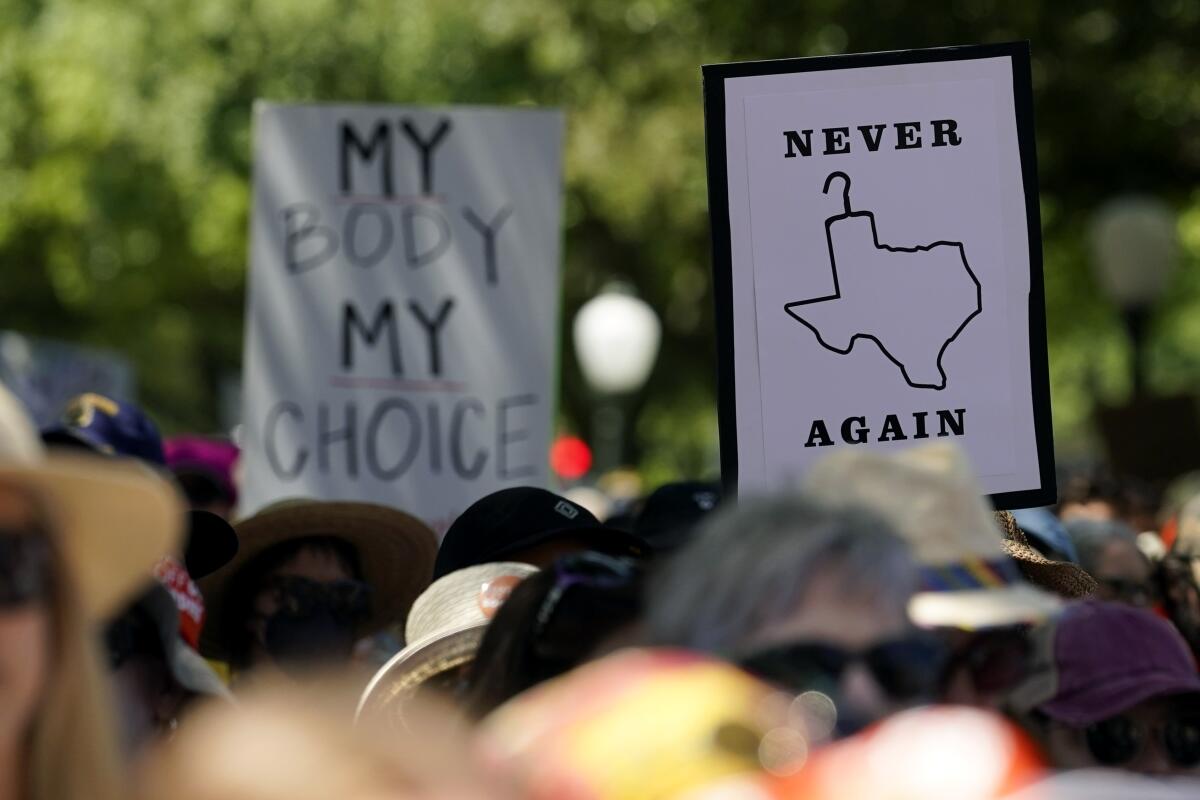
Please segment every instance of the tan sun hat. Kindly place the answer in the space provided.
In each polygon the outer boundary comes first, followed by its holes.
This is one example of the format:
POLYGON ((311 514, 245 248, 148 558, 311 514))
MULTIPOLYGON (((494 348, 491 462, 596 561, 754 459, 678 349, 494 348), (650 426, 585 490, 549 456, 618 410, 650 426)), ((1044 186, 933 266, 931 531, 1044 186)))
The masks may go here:
POLYGON ((930 627, 956 627, 973 629, 1039 621, 1058 610, 1061 601, 1024 580, 1005 546, 990 509, 961 449, 948 443, 932 443, 888 455, 870 451, 850 451, 832 454, 814 465, 807 474, 802 486, 816 498, 837 505, 863 505, 886 519, 909 544, 922 570, 923 588, 910 602, 909 613, 915 624, 930 627))
POLYGON ((414 603, 406 627, 406 647, 386 663, 371 680, 360 700, 358 714, 396 711, 426 682, 445 672, 464 666, 472 661, 490 621, 511 592, 522 581, 539 570, 534 566, 517 562, 493 562, 456 570, 435 581, 414 603))
POLYGON ((1080 599, 1091 595, 1097 587, 1096 580, 1079 565, 1068 561, 1057 561, 1048 558, 1032 546, 1018 524, 1013 514, 1007 511, 997 511, 994 516, 1004 538, 1002 545, 1010 557, 1014 559, 1025 578, 1031 583, 1067 599, 1080 599))
POLYGON ((282 543, 313 537, 327 537, 343 541, 356 551, 364 582, 372 588, 371 614, 355 631, 358 636, 367 636, 388 625, 405 621, 414 600, 430 585, 438 538, 426 524, 404 511, 372 503, 294 499, 280 501, 235 524, 240 549, 232 561, 198 582, 209 615, 201 636, 201 653, 210 658, 228 658, 231 634, 228 604, 231 588, 244 569, 267 550, 282 543))
POLYGON ((91 619, 103 619, 115 613, 141 586, 151 584, 153 567, 162 556, 178 554, 185 524, 185 504, 177 489, 168 481, 136 461, 104 459, 82 454, 47 455, 34 425, 18 399, 0 385, 0 483, 22 487, 38 498, 49 517, 56 543, 80 594, 86 612, 91 619))

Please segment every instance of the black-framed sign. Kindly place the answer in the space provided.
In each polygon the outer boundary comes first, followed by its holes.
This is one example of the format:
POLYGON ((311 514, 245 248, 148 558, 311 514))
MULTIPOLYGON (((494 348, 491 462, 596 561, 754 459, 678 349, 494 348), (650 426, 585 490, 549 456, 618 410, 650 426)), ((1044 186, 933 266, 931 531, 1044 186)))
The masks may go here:
POLYGON ((722 478, 730 490, 762 490, 790 482, 821 456, 845 448, 899 449, 926 441, 953 441, 966 451, 981 482, 999 509, 1051 504, 1056 496, 1045 330, 1045 312, 1028 42, 715 65, 703 67, 709 190, 718 334, 722 478))

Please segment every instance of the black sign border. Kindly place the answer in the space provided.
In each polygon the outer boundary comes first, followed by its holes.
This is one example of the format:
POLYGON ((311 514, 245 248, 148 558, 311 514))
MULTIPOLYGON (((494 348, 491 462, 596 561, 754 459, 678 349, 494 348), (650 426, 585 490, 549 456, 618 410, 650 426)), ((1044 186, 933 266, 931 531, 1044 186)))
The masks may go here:
POLYGON ((1010 58, 1019 151, 1025 200, 1030 262, 1029 323, 1031 397, 1041 485, 1034 489, 993 494, 989 497, 997 510, 1053 505, 1057 498, 1048 365, 1042 247, 1031 77, 1030 42, 1018 42, 705 65, 702 69, 706 151, 717 345, 718 421, 722 482, 729 497, 736 495, 738 479, 732 265, 725 125, 725 79, 853 68, 889 66, 1004 57, 1010 58))

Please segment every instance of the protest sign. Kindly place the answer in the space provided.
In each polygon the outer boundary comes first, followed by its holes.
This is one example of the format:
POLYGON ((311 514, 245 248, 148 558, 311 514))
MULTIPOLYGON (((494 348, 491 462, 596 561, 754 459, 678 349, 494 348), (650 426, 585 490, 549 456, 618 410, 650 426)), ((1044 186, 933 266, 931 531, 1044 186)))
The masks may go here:
POLYGON ((942 437, 962 446, 998 508, 1049 504, 1055 497, 1039 220, 1028 44, 1021 43, 705 66, 704 91, 719 349, 721 469, 729 486, 759 490, 790 481, 824 454, 852 446, 891 450, 942 437))
POLYGON ((13 331, 0 332, 0 382, 21 399, 39 428, 49 427, 58 422, 68 401, 80 394, 90 392, 125 401, 134 401, 135 384, 133 366, 116 352, 27 335, 13 331))
POLYGON ((247 333, 243 377, 245 466, 243 514, 278 499, 298 496, 386 503, 418 515, 440 531, 475 498, 508 485, 545 483, 555 397, 559 287, 562 116, 558 111, 459 107, 435 108, 359 105, 288 106, 260 102, 255 108, 255 165, 247 333))

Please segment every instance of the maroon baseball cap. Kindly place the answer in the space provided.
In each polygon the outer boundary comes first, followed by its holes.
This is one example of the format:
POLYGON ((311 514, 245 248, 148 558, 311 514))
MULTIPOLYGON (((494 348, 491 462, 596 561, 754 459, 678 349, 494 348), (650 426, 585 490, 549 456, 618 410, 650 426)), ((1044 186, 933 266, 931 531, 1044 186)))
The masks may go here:
POLYGON ((1200 679, 1193 656, 1181 634, 1169 622, 1148 611, 1123 604, 1087 601, 1070 604, 1059 618, 1033 631, 1035 659, 1030 677, 1014 691, 1010 699, 1015 711, 1037 710, 1056 720, 1075 727, 1084 727, 1129 710, 1147 700, 1165 696, 1200 693, 1200 679))

